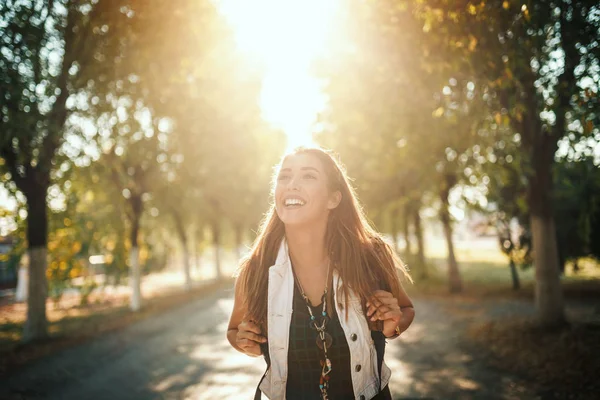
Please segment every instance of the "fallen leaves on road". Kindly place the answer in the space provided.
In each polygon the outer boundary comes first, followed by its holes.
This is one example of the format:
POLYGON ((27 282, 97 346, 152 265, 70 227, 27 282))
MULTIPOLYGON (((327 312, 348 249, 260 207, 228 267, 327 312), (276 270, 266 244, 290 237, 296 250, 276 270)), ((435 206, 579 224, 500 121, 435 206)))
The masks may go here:
POLYGON ((491 353, 493 362, 503 369, 511 370, 525 377, 538 386, 541 393, 551 393, 559 398, 582 398, 600 392, 600 385, 597 374, 600 369, 600 323, 575 323, 556 329, 545 329, 540 327, 532 320, 521 318, 512 318, 476 324, 470 328, 468 336, 491 353))

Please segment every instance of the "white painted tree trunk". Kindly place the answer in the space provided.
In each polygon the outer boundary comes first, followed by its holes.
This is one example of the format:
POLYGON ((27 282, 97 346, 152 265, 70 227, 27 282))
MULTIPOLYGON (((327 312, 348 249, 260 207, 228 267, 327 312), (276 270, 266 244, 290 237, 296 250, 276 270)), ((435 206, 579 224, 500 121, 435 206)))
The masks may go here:
POLYGON ((535 287, 535 295, 536 306, 541 323, 546 326, 559 325, 565 322, 563 299, 559 270, 555 228, 554 222, 553 218, 546 218, 532 215, 531 222, 536 280, 535 287))
POLYGON ((141 307, 141 274, 139 262, 139 249, 137 246, 131 248, 130 253, 130 273, 129 278, 131 290, 131 298, 130 307, 132 311, 139 311, 141 307))
POLYGON ((17 286, 15 296, 15 300, 18 302, 24 302, 27 300, 28 294, 29 269, 26 264, 21 264, 18 271, 18 275, 17 286))
POLYGON ((28 249, 29 259, 29 267, 27 309, 27 318, 23 332, 23 342, 27 343, 31 341, 44 338, 47 334, 46 301, 48 293, 48 285, 46 277, 47 261, 47 250, 46 246, 38 246, 28 249))
POLYGON ((184 251, 184 266, 185 286, 185 290, 189 291, 192 287, 192 282, 190 268, 190 253, 187 248, 187 245, 184 251))
POLYGON ((215 249, 215 261, 216 277, 217 281, 222 279, 221 260, 221 254, 220 246, 216 244, 215 249))

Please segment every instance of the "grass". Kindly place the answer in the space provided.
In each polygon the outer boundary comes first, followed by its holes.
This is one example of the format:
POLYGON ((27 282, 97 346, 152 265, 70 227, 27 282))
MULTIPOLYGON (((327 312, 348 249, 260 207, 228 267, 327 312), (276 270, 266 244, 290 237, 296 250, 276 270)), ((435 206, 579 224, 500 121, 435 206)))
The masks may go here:
MULTIPOLYGON (((455 242, 455 252, 463 285, 463 296, 488 297, 509 297, 534 298, 535 270, 533 266, 526 268, 517 268, 521 287, 519 291, 513 291, 511 274, 507 257, 500 251, 496 239, 490 238, 482 238, 455 242)), ((415 285, 407 285, 407 291, 419 295, 446 295, 448 291, 448 285, 447 254, 444 241, 429 240, 427 250, 429 279, 421 279, 419 266, 415 266, 411 272, 415 281, 415 285)), ((580 271, 573 271, 572 264, 568 264, 561 279, 564 293, 567 298, 593 298, 600 282, 600 264, 591 259, 582 259, 579 263, 580 271)))

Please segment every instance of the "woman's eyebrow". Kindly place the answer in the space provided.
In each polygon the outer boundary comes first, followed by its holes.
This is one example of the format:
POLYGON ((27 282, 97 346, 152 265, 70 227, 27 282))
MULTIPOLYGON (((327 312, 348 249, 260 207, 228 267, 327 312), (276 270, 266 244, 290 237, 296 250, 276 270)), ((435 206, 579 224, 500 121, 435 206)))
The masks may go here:
MULTIPOLYGON (((320 173, 321 172, 317 169, 313 167, 302 167, 301 170, 310 170, 314 171, 318 173, 320 173)), ((281 169, 280 172, 290 172, 293 170, 290 168, 283 168, 285 169, 281 169)))
POLYGON ((313 167, 302 167, 301 170, 310 170, 314 171, 318 173, 319 173, 321 172, 317 169, 313 167))

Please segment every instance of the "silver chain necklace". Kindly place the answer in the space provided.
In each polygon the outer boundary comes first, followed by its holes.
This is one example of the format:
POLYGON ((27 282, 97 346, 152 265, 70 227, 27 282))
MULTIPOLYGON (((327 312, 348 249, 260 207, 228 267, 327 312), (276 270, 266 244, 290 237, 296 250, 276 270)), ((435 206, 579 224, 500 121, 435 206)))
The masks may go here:
POLYGON ((319 348, 323 350, 324 354, 324 359, 320 361, 322 367, 319 385, 322 400, 327 400, 329 399, 327 391, 329 387, 329 373, 331 372, 332 368, 331 360, 329 359, 327 349, 332 345, 333 339, 326 329, 327 324, 331 318, 327 314, 327 299, 329 276, 330 262, 328 262, 324 293, 322 297, 323 306, 320 321, 317 321, 317 319, 313 314, 308 297, 305 293, 292 265, 292 269, 295 280, 307 307, 310 317, 309 324, 317 333, 316 343, 319 348))

